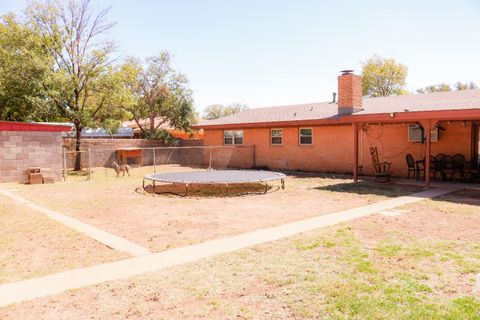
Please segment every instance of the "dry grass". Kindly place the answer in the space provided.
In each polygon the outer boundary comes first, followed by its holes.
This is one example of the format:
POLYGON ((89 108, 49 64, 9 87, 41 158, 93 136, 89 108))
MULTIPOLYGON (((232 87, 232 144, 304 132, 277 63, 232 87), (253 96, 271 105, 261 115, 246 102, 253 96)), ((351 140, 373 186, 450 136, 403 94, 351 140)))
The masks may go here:
POLYGON ((75 268, 93 265, 126 257, 123 253, 116 252, 99 243, 32 210, 23 207, 0 195, 0 283, 12 282, 75 268))
MULTIPOLYGON (((189 197, 166 195, 139 194, 135 191, 142 185, 142 176, 153 171, 151 167, 133 168, 130 177, 116 178, 112 169, 94 169, 92 181, 85 181, 85 177, 73 177, 69 182, 50 185, 31 185, 13 186, 21 189, 19 193, 35 202, 75 217, 85 222, 146 247, 153 251, 160 251, 170 248, 192 244, 215 238, 238 234, 257 229, 342 210, 365 205, 392 197, 415 192, 419 188, 393 185, 378 185, 372 182, 363 182, 352 186, 350 178, 307 174, 290 175, 286 178, 286 190, 278 190, 278 181, 267 194, 257 194, 229 197, 212 197, 215 190, 198 191, 189 197)), ((171 166, 164 166, 157 169, 161 171, 178 171, 199 170, 194 168, 171 166)), ((217 192, 224 196, 224 189, 220 187, 217 192)))
POLYGON ((480 209, 467 213, 462 209, 457 212, 454 208, 447 213, 438 209, 438 205, 450 206, 450 195, 445 198, 417 203, 404 208, 408 212, 396 217, 375 215, 338 226, 312 232, 176 268, 148 274, 126 280, 107 283, 25 303, 3 309, 0 316, 27 319, 57 319, 62 318, 87 319, 320 319, 480 319, 480 300, 471 295, 475 273, 480 271, 480 233, 480 209))

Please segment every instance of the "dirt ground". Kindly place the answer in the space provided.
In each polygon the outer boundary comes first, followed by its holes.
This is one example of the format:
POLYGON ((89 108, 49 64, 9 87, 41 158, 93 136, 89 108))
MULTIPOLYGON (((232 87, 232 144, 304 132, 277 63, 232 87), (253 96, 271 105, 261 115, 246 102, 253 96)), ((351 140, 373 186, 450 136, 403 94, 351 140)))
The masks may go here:
POLYGON ((14 282, 28 278, 36 277, 80 267, 94 265, 127 257, 127 255, 109 248, 41 214, 17 204, 0 195, 0 283, 14 282))
POLYGON ((0 311, 0 318, 11 319, 315 319, 323 318, 344 319, 480 319, 480 297, 473 294, 474 277, 480 270, 480 234, 474 230, 480 230, 479 194, 475 191, 462 191, 453 194, 399 208, 403 213, 397 216, 373 215, 340 225, 311 232, 283 240, 270 243, 171 269, 143 275, 126 280, 111 282, 10 306, 0 311))
POLYGON ((412 238, 440 241, 458 240, 475 241, 480 241, 480 233, 478 228, 480 225, 480 191, 476 190, 463 190, 422 202, 398 208, 405 211, 409 214, 392 217, 388 217, 377 215, 375 219, 371 219, 359 220, 354 224, 360 236, 365 240, 389 237, 393 240, 399 240, 406 241, 412 238), (415 224, 415 228, 410 227, 415 224), (376 224, 373 226, 368 224, 376 224))
MULTIPOLYGON (((386 199, 392 196, 404 195, 418 191, 419 187, 390 184, 379 185, 372 182, 363 182, 353 186, 350 179, 330 176, 300 174, 287 176, 285 190, 278 189, 279 183, 273 184, 271 190, 266 194, 229 197, 188 197, 142 194, 137 192, 142 184, 142 176, 153 171, 151 167, 133 168, 131 177, 116 178, 112 172, 105 169, 96 169, 91 181, 73 181, 48 185, 12 185, 12 188, 20 189, 18 193, 40 204, 77 218, 82 221, 146 247, 153 251, 160 251, 170 248, 192 244, 215 238, 238 234, 257 229, 360 206, 386 199)), ((163 166, 158 170, 169 171, 178 171, 199 170, 187 167, 163 166)), ((220 196, 225 194, 220 189, 220 196)))

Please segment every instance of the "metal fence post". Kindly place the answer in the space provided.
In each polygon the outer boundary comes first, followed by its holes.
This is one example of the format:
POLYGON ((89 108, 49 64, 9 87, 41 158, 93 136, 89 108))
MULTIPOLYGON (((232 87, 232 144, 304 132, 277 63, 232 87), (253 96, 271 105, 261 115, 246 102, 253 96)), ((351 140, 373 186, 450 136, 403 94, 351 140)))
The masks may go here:
POLYGON ((153 170, 155 174, 156 172, 156 158, 155 151, 155 147, 152 148, 153 154, 153 170))
POLYGON ((209 165, 208 169, 211 170, 212 168, 212 146, 210 146, 209 149, 209 165))
POLYGON ((88 148, 88 180, 91 180, 91 148, 88 148))
POLYGON ((63 177, 64 183, 67 179, 67 163, 66 158, 67 154, 66 147, 63 147, 62 150, 62 159, 63 172, 63 177))

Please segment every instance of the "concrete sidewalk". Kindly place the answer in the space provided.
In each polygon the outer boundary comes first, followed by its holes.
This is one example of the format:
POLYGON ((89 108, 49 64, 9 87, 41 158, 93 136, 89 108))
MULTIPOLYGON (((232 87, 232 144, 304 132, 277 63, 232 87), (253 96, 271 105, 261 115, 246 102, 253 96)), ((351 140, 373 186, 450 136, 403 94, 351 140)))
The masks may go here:
POLYGON ((0 285, 0 307, 10 304, 63 292, 69 290, 96 284, 107 281, 127 278, 145 273, 159 270, 209 257, 276 240, 312 230, 340 223, 386 210, 420 201, 452 192, 459 188, 453 188, 434 189, 384 201, 362 207, 307 219, 274 227, 259 230, 232 237, 204 242, 200 244, 169 250, 162 252, 123 260, 85 268, 78 269, 8 284, 0 285))
POLYGON ((8 197, 29 208, 42 213, 55 220, 79 232, 84 234, 109 247, 121 251, 126 252, 134 256, 139 256, 152 253, 147 249, 135 244, 121 237, 116 236, 71 217, 67 216, 55 211, 36 204, 8 190, 0 189, 0 194, 4 196, 8 197))

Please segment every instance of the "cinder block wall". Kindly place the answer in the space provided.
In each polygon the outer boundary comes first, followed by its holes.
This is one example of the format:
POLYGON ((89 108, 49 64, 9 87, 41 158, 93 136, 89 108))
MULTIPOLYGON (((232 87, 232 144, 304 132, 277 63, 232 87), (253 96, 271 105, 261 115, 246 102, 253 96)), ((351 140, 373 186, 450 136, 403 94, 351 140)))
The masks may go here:
POLYGON ((28 167, 38 167, 51 169, 51 173, 57 181, 60 180, 62 167, 62 140, 60 132, 22 131, 0 131, 0 182, 28 182, 28 167))

